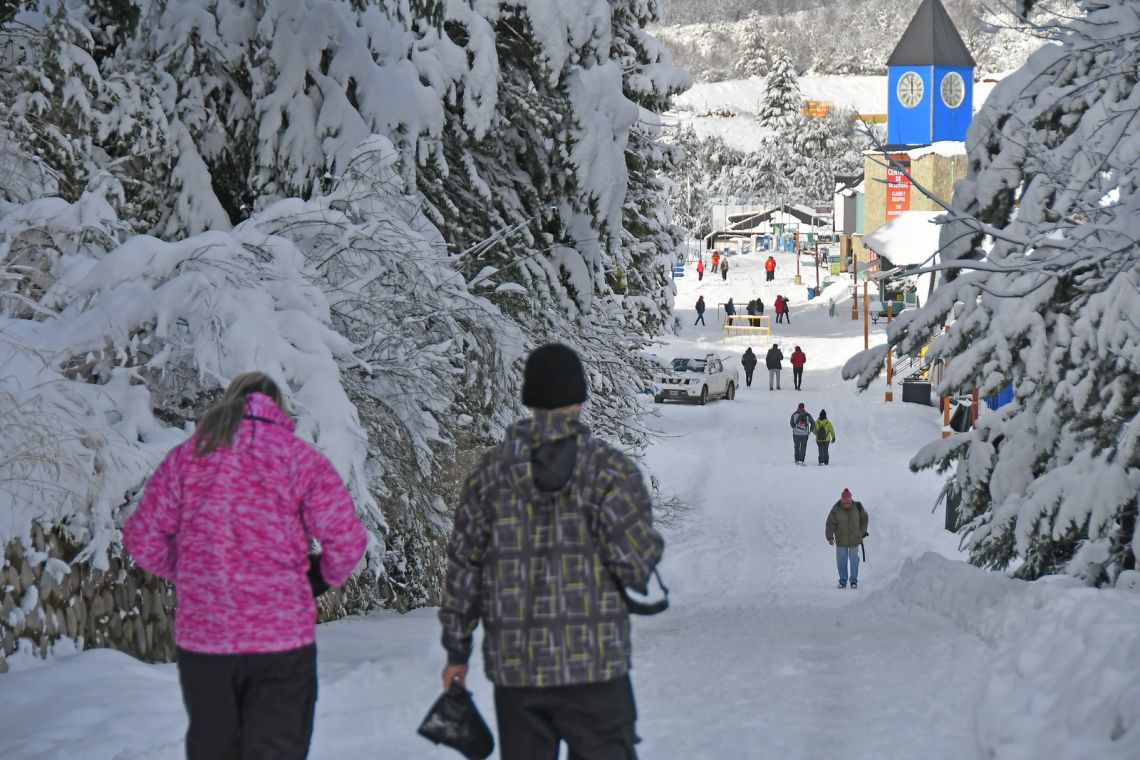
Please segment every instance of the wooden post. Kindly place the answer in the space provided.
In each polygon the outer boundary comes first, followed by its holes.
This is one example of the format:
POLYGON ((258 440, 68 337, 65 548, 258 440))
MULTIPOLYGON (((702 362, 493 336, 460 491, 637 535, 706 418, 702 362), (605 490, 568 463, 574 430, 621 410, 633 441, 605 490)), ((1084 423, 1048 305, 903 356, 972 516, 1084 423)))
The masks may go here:
POLYGON ((974 386, 972 392, 972 410, 971 421, 972 427, 976 427, 976 424, 979 412, 979 392, 977 386, 974 386))
POLYGON ((863 314, 864 328, 865 350, 869 348, 869 319, 868 296, 868 283, 865 276, 863 286, 863 314))
POLYGON ((820 297, 820 273, 819 275, 820 264, 819 260, 820 256, 818 241, 815 248, 815 254, 814 258, 815 262, 816 288, 816 296, 820 297))
POLYGON ((893 377, 893 364, 892 366, 893 349, 888 349, 886 364, 886 369, 887 385, 885 395, 885 402, 893 402, 893 389, 892 385, 893 377))
POLYGON ((854 284, 853 291, 853 300, 852 319, 857 321, 858 317, 858 263, 854 258, 854 254, 852 254, 853 270, 853 280, 854 284))
POLYGON ((798 285, 802 284, 800 269, 801 265, 800 258, 800 250, 797 241, 793 246, 793 254, 795 258, 796 268, 796 273, 794 279, 794 284, 798 285))

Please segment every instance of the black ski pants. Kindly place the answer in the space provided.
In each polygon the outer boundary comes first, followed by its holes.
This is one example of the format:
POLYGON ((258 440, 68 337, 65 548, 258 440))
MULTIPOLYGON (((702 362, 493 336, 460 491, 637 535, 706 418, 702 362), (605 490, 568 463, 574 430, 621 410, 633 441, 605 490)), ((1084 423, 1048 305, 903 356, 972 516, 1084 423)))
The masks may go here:
POLYGON ((189 760, 302 760, 307 756, 312 734, 317 693, 316 645, 311 644, 302 648, 280 652, 247 654, 203 654, 177 649, 177 661, 183 698, 189 719, 185 753, 189 760))
POLYGON ((793 367, 793 378, 794 386, 797 391, 801 389, 803 373, 803 367, 801 366, 799 367, 793 367))
POLYGON ((751 368, 745 368, 746 380, 746 385, 750 388, 755 367, 751 368))
POLYGON ((496 687, 494 693, 501 760, 558 760, 560 741, 568 744, 570 760, 636 760, 634 727, 636 710, 631 682, 628 675, 614 680, 590 684, 553 687, 496 687))
POLYGON ((817 441, 818 453, 818 461, 820 465, 825 465, 829 464, 829 449, 830 441, 817 441))

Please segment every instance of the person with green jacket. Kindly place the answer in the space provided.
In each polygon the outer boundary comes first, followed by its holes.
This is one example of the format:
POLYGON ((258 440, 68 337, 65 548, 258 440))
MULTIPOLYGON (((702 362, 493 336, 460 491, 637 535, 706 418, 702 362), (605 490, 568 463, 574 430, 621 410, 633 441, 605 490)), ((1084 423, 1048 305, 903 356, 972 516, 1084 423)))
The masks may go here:
POLYGON ((821 409, 818 418, 812 428, 812 433, 814 434, 818 449, 818 464, 822 466, 829 464, 829 445, 835 441, 835 431, 832 423, 828 420, 826 410, 821 409))
POLYGON ((839 575, 838 588, 845 589, 850 578, 850 588, 854 589, 858 588, 859 548, 868 533, 868 515, 862 504, 853 500, 851 490, 846 488, 842 491, 841 499, 834 504, 828 515, 825 526, 825 535, 829 544, 836 547, 837 566, 839 575))

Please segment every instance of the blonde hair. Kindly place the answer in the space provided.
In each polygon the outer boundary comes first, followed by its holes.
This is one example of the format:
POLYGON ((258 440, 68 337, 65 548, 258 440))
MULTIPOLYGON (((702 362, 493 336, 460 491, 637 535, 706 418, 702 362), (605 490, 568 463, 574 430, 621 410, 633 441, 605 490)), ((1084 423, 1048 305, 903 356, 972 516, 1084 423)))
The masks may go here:
POLYGON ((270 397, 278 407, 287 412, 282 394, 274 381, 262 372, 247 372, 233 379, 223 395, 222 399, 204 413, 196 426, 194 451, 197 456, 206 456, 220 446, 230 446, 245 414, 246 396, 256 391, 270 397))

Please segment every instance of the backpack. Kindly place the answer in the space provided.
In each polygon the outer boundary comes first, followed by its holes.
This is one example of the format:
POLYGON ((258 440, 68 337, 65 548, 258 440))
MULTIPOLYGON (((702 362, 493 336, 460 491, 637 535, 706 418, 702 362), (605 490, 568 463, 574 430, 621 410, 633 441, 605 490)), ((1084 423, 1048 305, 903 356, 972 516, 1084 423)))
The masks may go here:
POLYGON ((795 429, 800 430, 809 430, 808 416, 805 412, 797 412, 794 424, 795 429))
POLYGON ((824 442, 829 438, 824 421, 818 421, 816 428, 816 437, 818 442, 824 442))

